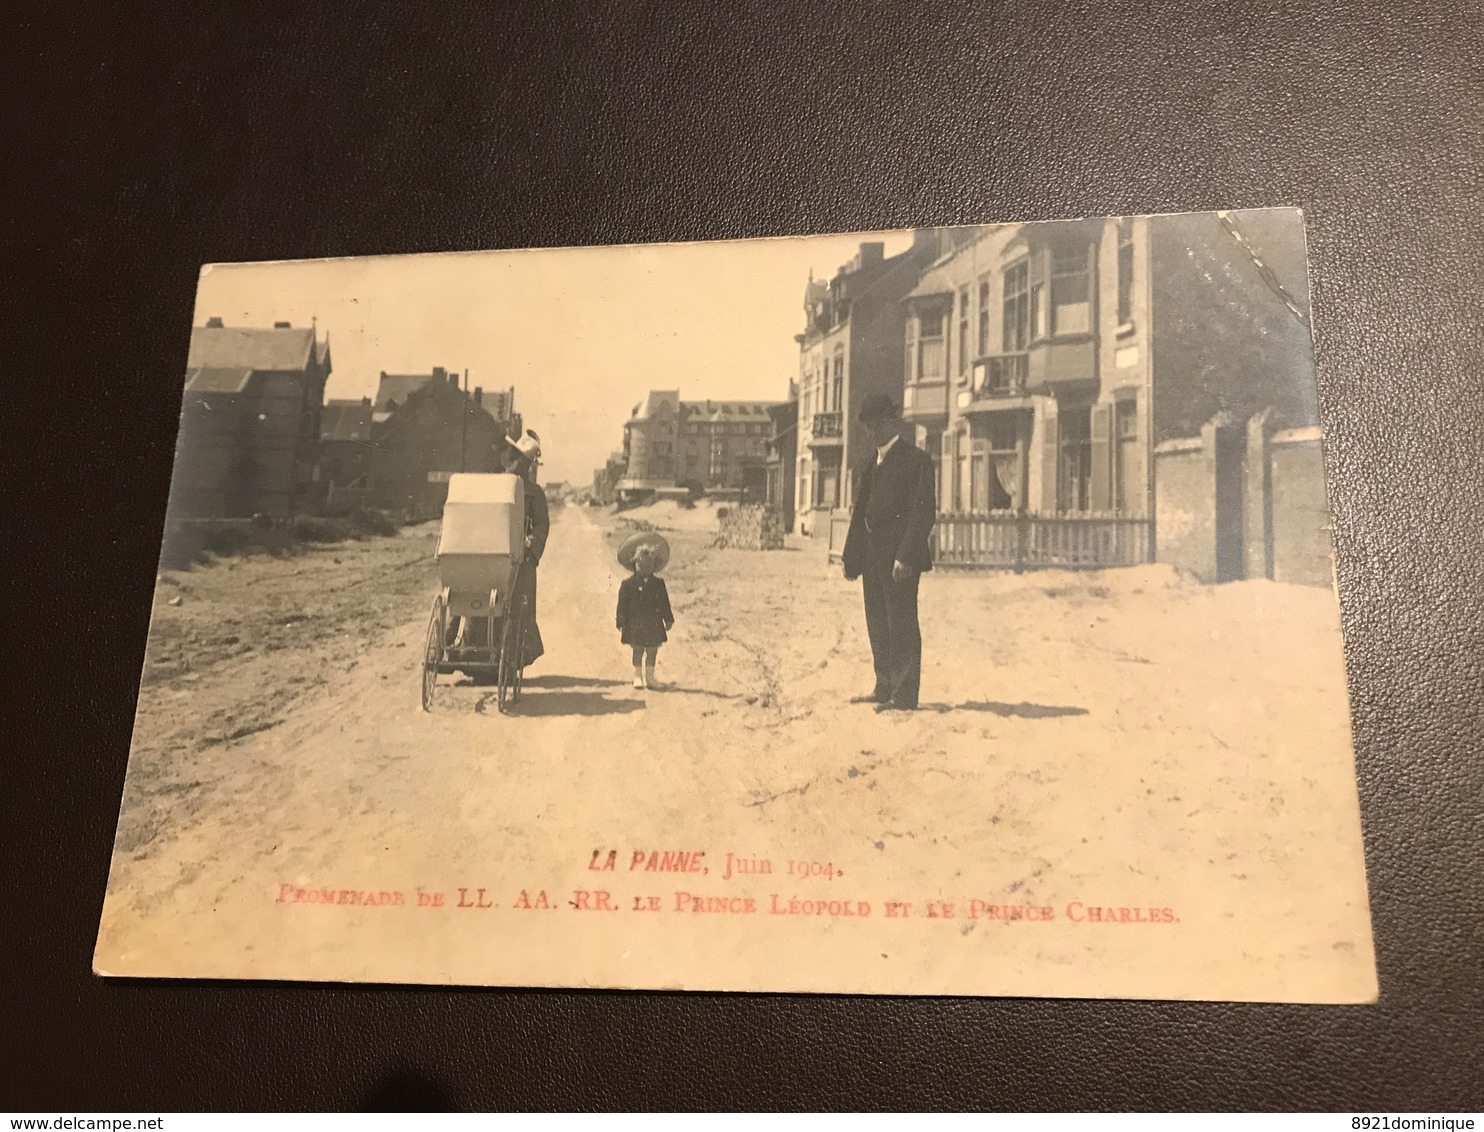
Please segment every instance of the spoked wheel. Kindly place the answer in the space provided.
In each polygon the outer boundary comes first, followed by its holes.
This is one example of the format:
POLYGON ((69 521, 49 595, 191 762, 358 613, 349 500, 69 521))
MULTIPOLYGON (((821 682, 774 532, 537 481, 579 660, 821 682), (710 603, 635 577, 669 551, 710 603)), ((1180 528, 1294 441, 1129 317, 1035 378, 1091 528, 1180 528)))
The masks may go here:
POLYGON ((529 617, 527 600, 523 595, 518 602, 516 630, 514 645, 514 654, 518 662, 514 674, 511 692, 511 702, 516 704, 520 702, 523 690, 525 642, 529 617))
POLYGON ((525 604, 523 596, 516 596, 509 601, 502 624, 498 661, 498 686, 497 703, 500 711, 505 712, 518 701, 520 688, 524 641, 525 604))
POLYGON ((439 668, 443 662, 445 654, 446 607, 441 593, 433 602, 425 648, 422 676, 421 703, 423 712, 430 711, 439 668))

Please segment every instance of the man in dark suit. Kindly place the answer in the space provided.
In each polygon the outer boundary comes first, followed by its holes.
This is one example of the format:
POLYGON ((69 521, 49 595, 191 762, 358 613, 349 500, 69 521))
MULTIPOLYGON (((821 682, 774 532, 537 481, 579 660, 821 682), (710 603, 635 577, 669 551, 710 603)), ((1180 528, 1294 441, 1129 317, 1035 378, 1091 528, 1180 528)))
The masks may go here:
POLYGON ((935 468, 929 455, 901 437, 900 406, 887 395, 872 395, 863 405, 858 419, 869 431, 878 450, 857 477, 851 520, 842 556, 846 580, 862 578, 866 620, 875 668, 875 688, 861 700, 877 704, 877 711, 914 710, 918 706, 921 660, 921 636, 918 617, 919 576, 933 567, 930 539, 936 516, 935 468))

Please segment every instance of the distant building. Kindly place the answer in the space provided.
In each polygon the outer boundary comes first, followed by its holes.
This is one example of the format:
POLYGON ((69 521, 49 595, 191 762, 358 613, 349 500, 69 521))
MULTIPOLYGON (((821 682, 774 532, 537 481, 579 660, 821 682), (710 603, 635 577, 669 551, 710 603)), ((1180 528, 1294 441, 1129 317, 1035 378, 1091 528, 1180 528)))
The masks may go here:
POLYGON ((618 483, 623 479, 626 468, 626 461, 622 451, 616 451, 610 455, 604 467, 594 470, 592 493, 592 498, 601 504, 607 505, 615 502, 618 483))
POLYGON ((636 406, 624 427, 625 475, 617 486, 618 494, 632 496, 677 489, 699 491, 734 491, 744 498, 762 501, 766 490, 767 443, 773 429, 769 409, 775 402, 721 400, 681 401, 678 390, 657 390, 636 406))
POLYGON ((282 516, 316 509, 320 499, 319 469, 320 419, 325 383, 331 369, 329 342, 318 340, 314 329, 278 322, 271 328, 226 327, 220 318, 210 318, 205 326, 193 328, 189 349, 171 506, 181 516, 244 517, 259 513, 282 516))
POLYGON ((373 453, 368 497, 373 506, 406 513, 416 518, 432 518, 441 514, 450 474, 461 472, 491 472, 498 469, 498 462, 514 423, 514 389, 487 397, 480 386, 465 393, 458 374, 437 366, 428 374, 382 374, 372 408, 373 453), (490 410, 491 405, 503 416, 497 420, 490 410))
POLYGON ((320 434, 322 479, 326 511, 343 513, 364 505, 368 501, 373 460, 373 405, 370 396, 356 400, 330 400, 323 408, 320 434))
POLYGON ((793 530, 795 521, 795 478, 798 413, 799 406, 797 384, 790 380, 789 400, 770 407, 769 412, 772 428, 768 441, 766 503, 778 513, 785 530, 793 530))
POLYGON ((861 243, 858 254, 827 282, 810 279, 804 295, 805 330, 795 337, 800 349, 799 399, 796 453, 796 508, 798 532, 824 537, 830 532, 832 514, 839 517, 852 506, 851 472, 867 458, 872 446, 869 434, 854 421, 863 400, 874 393, 901 398, 903 387, 903 337, 907 311, 902 300, 945 244, 959 238, 959 229, 918 231, 911 249, 886 259, 882 242, 861 243))

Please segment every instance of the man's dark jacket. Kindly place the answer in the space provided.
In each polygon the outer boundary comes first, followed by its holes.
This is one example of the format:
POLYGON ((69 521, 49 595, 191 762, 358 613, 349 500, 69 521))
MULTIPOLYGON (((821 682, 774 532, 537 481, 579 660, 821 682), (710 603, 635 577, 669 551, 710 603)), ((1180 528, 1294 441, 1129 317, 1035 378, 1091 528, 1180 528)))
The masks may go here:
POLYGON ((931 533, 936 517, 936 493, 933 461, 925 452, 901 438, 894 443, 878 466, 874 455, 858 478, 850 525, 842 555, 843 570, 848 578, 858 577, 871 564, 888 568, 897 560, 921 573, 932 569, 931 533))

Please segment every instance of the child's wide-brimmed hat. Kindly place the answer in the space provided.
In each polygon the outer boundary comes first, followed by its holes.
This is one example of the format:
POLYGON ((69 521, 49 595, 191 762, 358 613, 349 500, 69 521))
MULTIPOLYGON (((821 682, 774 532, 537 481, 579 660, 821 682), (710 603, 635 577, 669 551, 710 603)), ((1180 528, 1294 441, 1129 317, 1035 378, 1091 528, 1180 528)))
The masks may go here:
POLYGON ((627 569, 634 570, 635 558, 641 548, 649 548, 654 556, 653 572, 660 572, 668 562, 670 557, 670 550, 667 540, 657 532, 646 531, 637 533, 626 539, 617 552, 618 562, 627 569))

